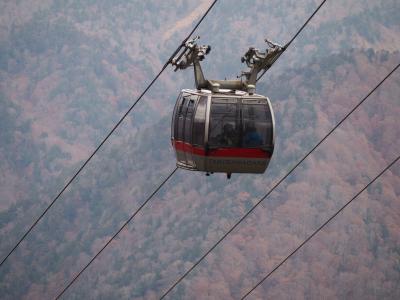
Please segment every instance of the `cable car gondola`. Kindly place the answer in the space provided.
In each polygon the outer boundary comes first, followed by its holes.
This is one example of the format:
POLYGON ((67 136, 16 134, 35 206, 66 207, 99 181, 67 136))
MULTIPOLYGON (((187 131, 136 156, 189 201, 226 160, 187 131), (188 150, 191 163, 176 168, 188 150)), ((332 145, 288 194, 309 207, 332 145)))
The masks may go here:
POLYGON ((198 37, 185 43, 184 51, 176 58, 172 59, 172 63, 177 69, 184 69, 192 65, 194 66, 196 89, 183 89, 179 95, 173 113, 171 131, 171 141, 176 153, 177 167, 188 170, 204 172, 208 175, 215 172, 224 172, 230 179, 231 173, 264 173, 268 165, 274 150, 274 117, 272 108, 269 98, 254 93, 258 72, 267 70, 286 48, 267 41, 269 48, 264 54, 251 47, 242 58, 242 62, 246 62, 250 70, 241 74, 246 80, 209 80, 205 79, 199 62, 210 52, 210 46, 199 46, 195 43, 198 37))

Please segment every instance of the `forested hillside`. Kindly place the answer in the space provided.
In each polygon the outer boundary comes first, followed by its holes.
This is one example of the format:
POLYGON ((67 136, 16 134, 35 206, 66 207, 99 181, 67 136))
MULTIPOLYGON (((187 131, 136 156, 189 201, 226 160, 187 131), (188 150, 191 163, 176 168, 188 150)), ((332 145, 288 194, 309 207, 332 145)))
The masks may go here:
MULTIPOLYGON (((4 257, 139 95, 208 7, 211 1, 23 1, 0 3, 0 258, 4 257)), ((269 168, 264 175, 234 175, 228 182, 224 173, 210 176, 179 170, 132 222, 64 295, 66 299, 158 299, 173 282, 187 270, 357 103, 400 62, 400 2, 373 0, 328 1, 315 18, 257 85, 257 92, 271 98, 276 118, 276 148, 269 168)), ((109 140, 38 225, 0 269, 0 292, 2 299, 53 299, 175 167, 175 158, 170 143, 170 115, 180 89, 193 87, 192 70, 175 72, 170 66, 109 140)), ((324 143, 170 294, 169 299, 238 299, 400 153, 400 74, 398 70, 324 143)), ((249 297, 253 299, 400 299, 400 168, 397 164, 357 199, 325 229, 249 297)), ((265 36, 284 45, 320 3, 312 0, 231 1, 219 0, 197 31, 203 44, 211 44, 212 50, 203 63, 206 75, 214 78, 235 77, 244 67, 239 60, 250 45, 263 49, 265 36)))

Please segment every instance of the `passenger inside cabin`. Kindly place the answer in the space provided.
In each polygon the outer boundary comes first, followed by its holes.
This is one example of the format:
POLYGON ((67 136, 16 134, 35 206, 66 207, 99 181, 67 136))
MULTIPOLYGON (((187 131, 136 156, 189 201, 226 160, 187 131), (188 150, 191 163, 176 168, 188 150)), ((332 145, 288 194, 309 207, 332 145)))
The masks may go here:
POLYGON ((225 123, 223 127, 223 133, 218 136, 219 144, 222 146, 229 146, 227 147, 237 146, 238 137, 237 134, 236 130, 235 130, 233 125, 229 123, 225 123))
POLYGON ((252 123, 247 126, 245 131, 244 136, 243 142, 245 147, 254 147, 259 146, 263 144, 263 141, 254 124, 252 123))

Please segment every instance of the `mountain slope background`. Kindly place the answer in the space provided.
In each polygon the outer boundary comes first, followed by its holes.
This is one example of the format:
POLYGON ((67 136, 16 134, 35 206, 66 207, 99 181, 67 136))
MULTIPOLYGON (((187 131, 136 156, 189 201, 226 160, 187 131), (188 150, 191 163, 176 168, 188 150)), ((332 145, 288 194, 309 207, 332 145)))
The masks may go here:
MULTIPOLYGON (((150 81, 211 1, 62 1, 20 1, 1 3, 0 34, 0 175, 0 254, 4 256, 150 81)), ((156 299, 255 203, 327 132, 399 62, 399 2, 377 1, 328 1, 316 17, 258 85, 257 92, 270 96, 275 111, 277 144, 271 165, 264 175, 235 175, 229 182, 222 173, 210 176, 179 170, 149 204, 67 292, 66 298, 103 298, 156 299)), ((192 71, 174 72, 169 68, 32 233, 0 270, 0 291, 5 299, 25 298, 40 299, 54 298, 131 214, 174 168, 175 160, 169 141, 170 115, 179 89, 193 86, 192 71)), ((289 178, 171 294, 170 298, 237 299, 311 232, 399 154, 400 75, 397 71, 360 109, 289 178)), ((395 299, 399 297, 400 257, 399 168, 397 164, 297 255, 252 294, 253 298, 340 298, 395 299)), ((202 42, 213 46, 203 65, 207 76, 215 78, 233 77, 241 71, 240 58, 249 46, 263 47, 263 37, 285 44, 319 4, 315 1, 224 1, 220 0, 198 29, 202 42)))

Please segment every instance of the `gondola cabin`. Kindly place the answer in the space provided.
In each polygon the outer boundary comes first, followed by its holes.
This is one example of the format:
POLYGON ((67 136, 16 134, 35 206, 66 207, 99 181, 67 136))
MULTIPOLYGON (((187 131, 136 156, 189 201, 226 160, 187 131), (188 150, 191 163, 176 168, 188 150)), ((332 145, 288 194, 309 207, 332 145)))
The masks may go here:
POLYGON ((271 104, 267 97, 255 94, 251 95, 245 92, 239 91, 221 90, 217 93, 213 93, 207 90, 188 90, 181 91, 176 103, 173 115, 171 140, 176 153, 178 167, 189 170, 209 172, 223 172, 228 174, 235 173, 264 173, 272 155, 274 147, 274 119, 271 104))
POLYGON ((200 63, 210 51, 210 46, 198 46, 196 42, 199 36, 184 43, 184 51, 170 62, 176 67, 175 71, 193 66, 196 90, 188 89, 182 90, 177 100, 172 117, 171 140, 176 153, 177 166, 184 169, 196 171, 203 171, 207 174, 218 172, 227 173, 228 178, 234 173, 264 173, 268 165, 274 150, 274 118, 270 100, 266 97, 255 93, 256 83, 259 79, 258 73, 269 69, 286 48, 265 40, 269 47, 265 52, 261 52, 251 46, 241 59, 251 69, 240 74, 245 79, 233 80, 209 80, 204 77, 200 63))

